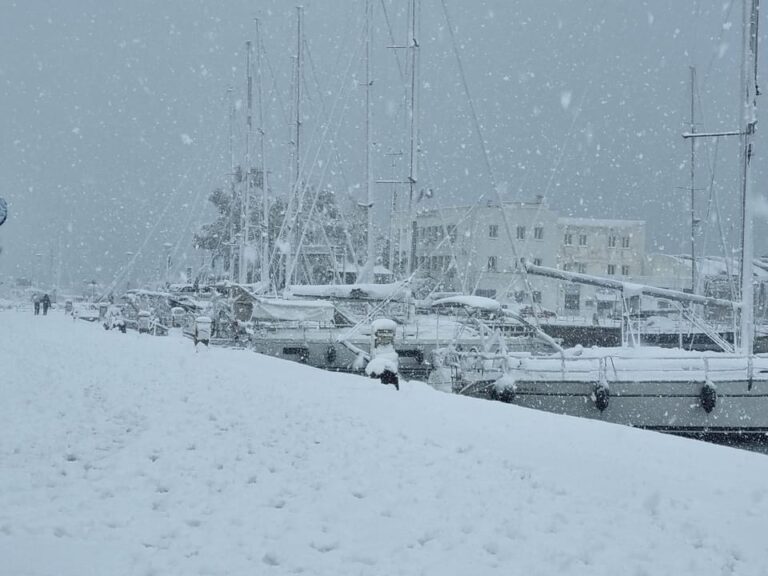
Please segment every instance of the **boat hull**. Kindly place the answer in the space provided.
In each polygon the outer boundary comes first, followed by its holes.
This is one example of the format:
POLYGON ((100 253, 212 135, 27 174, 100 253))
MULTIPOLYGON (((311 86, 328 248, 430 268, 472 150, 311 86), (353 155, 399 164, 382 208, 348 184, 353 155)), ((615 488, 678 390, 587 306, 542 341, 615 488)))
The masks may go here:
MULTIPOLYGON (((599 383, 571 382, 539 382, 522 380, 517 382, 511 394, 491 393, 487 395, 527 408, 656 430, 680 433, 735 434, 768 434, 768 382, 740 380, 718 382, 714 387, 716 394, 713 405, 709 411, 705 408, 704 382, 636 382, 612 383, 608 388, 607 405, 601 410, 597 400, 599 383)), ((497 390, 491 387, 486 390, 497 390)))
POLYGON ((768 360, 764 357, 741 357, 722 355, 672 357, 654 357, 607 356, 564 360, 555 357, 507 359, 507 368, 500 368, 498 358, 469 361, 466 357, 449 371, 452 392, 502 401, 519 406, 560 414, 680 434, 733 435, 768 435, 768 360))

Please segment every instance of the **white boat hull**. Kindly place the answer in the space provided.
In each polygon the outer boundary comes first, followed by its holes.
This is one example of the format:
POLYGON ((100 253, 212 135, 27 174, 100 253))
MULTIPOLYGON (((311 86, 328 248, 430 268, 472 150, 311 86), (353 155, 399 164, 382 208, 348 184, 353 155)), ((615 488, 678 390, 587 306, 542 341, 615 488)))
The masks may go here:
POLYGON ((748 358, 723 355, 668 357, 605 356, 561 361, 557 357, 507 359, 508 367, 502 370, 496 361, 483 360, 465 361, 463 369, 455 365, 449 373, 453 392, 501 401, 527 408, 649 429, 686 434, 768 434, 768 359, 761 357, 748 358))
POLYGON ((589 384, 582 382, 544 382, 522 381, 517 382, 512 402, 517 405, 557 413, 658 430, 697 433, 764 433, 768 432, 768 384, 765 380, 757 381, 736 380, 719 382, 715 385, 716 395, 714 406, 708 413, 703 405, 702 392, 705 382, 636 382, 614 383, 610 384, 607 406, 601 411, 597 405, 595 389, 598 384, 589 384))

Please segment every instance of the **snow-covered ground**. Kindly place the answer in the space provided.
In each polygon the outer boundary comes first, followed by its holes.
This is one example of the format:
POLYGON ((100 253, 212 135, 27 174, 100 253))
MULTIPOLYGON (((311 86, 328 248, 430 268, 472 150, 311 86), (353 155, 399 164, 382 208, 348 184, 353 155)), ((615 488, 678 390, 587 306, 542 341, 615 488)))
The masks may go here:
POLYGON ((97 324, 74 322, 57 311, 46 317, 0 310, 0 574, 12 576, 321 574, 326 575, 676 575, 768 575, 768 456, 596 422, 560 416, 438 392, 419 382, 402 382, 400 392, 363 377, 328 373, 244 351, 212 349, 195 352, 191 340, 106 332, 97 324))

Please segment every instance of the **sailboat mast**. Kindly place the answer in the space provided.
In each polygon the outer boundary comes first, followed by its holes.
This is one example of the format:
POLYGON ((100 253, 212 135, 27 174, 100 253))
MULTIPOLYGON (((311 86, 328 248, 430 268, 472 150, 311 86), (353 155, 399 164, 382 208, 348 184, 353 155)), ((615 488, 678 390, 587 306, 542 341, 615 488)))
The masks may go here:
POLYGON ((757 82, 757 60, 759 0, 743 0, 743 44, 741 77, 742 83, 742 95, 741 116, 742 128, 740 152, 742 205, 741 293, 742 303, 740 329, 741 344, 740 349, 745 354, 753 354, 754 326, 754 298, 752 272, 753 264, 753 205, 751 175, 751 162, 753 155, 753 140, 756 124, 756 98, 759 93, 757 82))
POLYGON ((410 101, 409 174, 408 180, 409 186, 408 213, 407 217, 410 225, 410 244, 408 248, 408 265, 407 270, 409 274, 415 272, 416 230, 416 222, 413 212, 413 208, 415 188, 418 180, 418 77, 419 52, 418 31, 419 0, 411 0, 410 31, 410 54, 411 58, 410 101))
MULTIPOLYGON (((302 61, 302 45, 303 37, 302 26, 303 6, 297 6, 297 35, 295 77, 295 109, 296 115, 295 119, 294 148, 294 168, 292 192, 296 201, 294 206, 295 214, 288 233, 289 241, 285 265, 285 288, 292 284, 292 276, 298 262, 298 243, 299 225, 301 213, 300 190, 300 160, 301 138, 301 99, 302 61), (295 248, 296 252, 292 253, 295 248)), ((293 203, 289 200, 289 206, 293 203)))
POLYGON ((246 69, 247 91, 247 109, 246 126, 245 149, 245 169, 243 215, 243 232, 241 256, 240 279, 240 283, 244 283, 248 281, 248 266, 250 239, 250 202, 252 178, 251 157, 252 117, 252 102, 253 98, 252 90, 253 84, 251 58, 252 58, 252 44, 249 40, 246 44, 246 69))
MULTIPOLYGON (((691 269, 691 293, 695 294, 696 290, 696 265, 695 242, 696 223, 695 212, 695 138, 690 138, 690 145, 690 223, 691 269)), ((691 66, 690 69, 690 133, 694 135, 696 130, 695 123, 695 93, 696 71, 695 67, 691 66)))
POLYGON ((260 277, 263 287, 268 287, 270 283, 269 270, 269 205, 268 188, 265 153, 265 135, 263 109, 263 90, 262 86, 263 80, 260 21, 256 18, 256 64, 258 108, 260 169, 261 175, 262 201, 261 265, 260 277))
POLYGON ((300 174, 300 149, 301 127, 301 89, 302 67, 302 24, 303 6, 297 6, 297 34, 296 79, 295 78, 296 90, 295 94, 296 98, 295 104, 296 108, 295 133, 295 152, 294 165, 295 190, 298 191, 298 185, 300 174))
POLYGON ((229 278, 231 282, 235 283, 235 267, 236 255, 235 236, 236 230, 235 219, 236 195, 237 197, 235 178, 236 167, 235 163, 234 142, 234 132, 235 110, 233 91, 232 87, 228 87, 227 91, 229 102, 229 131, 228 144, 230 159, 230 181, 231 203, 229 214, 229 227, 230 231, 229 236, 230 247, 229 254, 230 259, 229 266, 229 278))
POLYGON ((374 215, 374 185, 372 175, 372 158, 371 101, 372 77, 371 71, 372 65, 372 20, 373 4, 372 0, 366 0, 365 5, 366 14, 365 19, 365 96, 366 118, 365 127, 366 149, 365 164, 367 211, 367 253, 363 276, 363 282, 373 282, 375 244, 373 219, 374 215))

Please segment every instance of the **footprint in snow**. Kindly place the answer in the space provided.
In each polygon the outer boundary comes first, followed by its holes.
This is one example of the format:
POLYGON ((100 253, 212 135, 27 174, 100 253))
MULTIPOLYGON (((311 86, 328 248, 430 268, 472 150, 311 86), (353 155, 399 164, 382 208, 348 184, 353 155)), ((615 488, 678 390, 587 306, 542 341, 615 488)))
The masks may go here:
POLYGON ((280 562, 279 561, 275 555, 270 553, 266 553, 262 558, 262 562, 265 564, 272 566, 279 566, 280 562))

